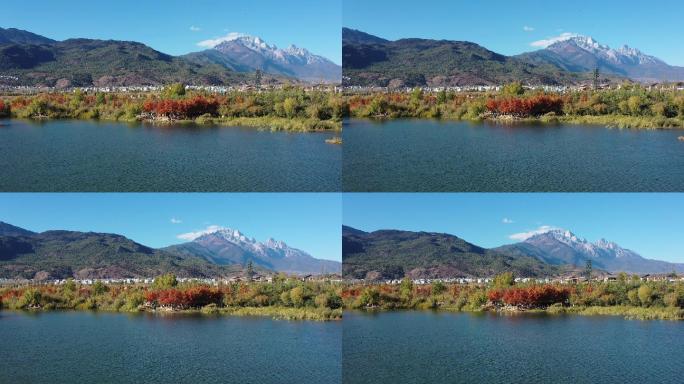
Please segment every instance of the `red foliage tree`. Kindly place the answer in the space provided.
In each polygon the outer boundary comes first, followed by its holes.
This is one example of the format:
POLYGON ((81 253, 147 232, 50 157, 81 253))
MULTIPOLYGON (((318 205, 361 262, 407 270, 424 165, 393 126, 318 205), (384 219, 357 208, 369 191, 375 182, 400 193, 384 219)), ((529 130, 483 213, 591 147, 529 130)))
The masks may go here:
POLYGON ((491 113, 498 114, 509 115, 517 117, 521 117, 540 116, 552 112, 557 114, 561 114, 563 109, 563 99, 557 96, 541 94, 525 98, 521 98, 513 97, 497 99, 488 99, 485 106, 491 113))
POLYGON ((155 291, 146 291, 144 294, 145 301, 156 306, 158 298, 159 297, 157 292, 155 291))
POLYGON ((500 303, 502 300, 504 295, 504 291, 499 289, 494 289, 487 292, 487 294, 488 300, 494 303, 500 303))
POLYGON ((168 289, 166 290, 158 291, 158 296, 157 301, 159 305, 182 309, 189 307, 187 297, 182 291, 175 289, 168 289))
POLYGON ((162 116, 174 119, 178 119, 195 118, 201 115, 206 114, 217 115, 219 106, 219 101, 214 98, 208 99, 200 95, 198 95, 190 99, 176 100, 172 99, 158 100, 147 99, 143 105, 143 110, 148 113, 152 113, 158 116, 162 116))
POLYGON ((202 307, 209 304, 216 304, 218 305, 222 303, 223 295, 219 290, 201 286, 189 288, 185 293, 187 305, 191 307, 202 307))
POLYGON ((507 289, 503 294, 502 299, 504 303, 515 306, 525 308, 542 308, 553 304, 566 302, 569 296, 569 291, 565 288, 561 288, 550 285, 536 286, 517 288, 518 287, 507 289))

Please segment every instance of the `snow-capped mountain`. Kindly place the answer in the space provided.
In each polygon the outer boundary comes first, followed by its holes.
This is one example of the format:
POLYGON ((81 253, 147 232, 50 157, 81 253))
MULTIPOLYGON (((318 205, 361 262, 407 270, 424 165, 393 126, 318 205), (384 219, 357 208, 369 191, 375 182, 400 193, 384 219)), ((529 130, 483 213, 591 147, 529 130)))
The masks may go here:
POLYGON ((250 261, 254 264, 274 271, 299 274, 339 273, 341 269, 341 263, 328 260, 316 259, 304 251, 288 246, 285 242, 269 239, 263 243, 245 235, 238 230, 227 228, 219 228, 211 232, 200 234, 190 242, 165 248, 167 251, 183 255, 190 254, 202 257, 213 263, 223 265, 237 264, 245 266, 250 261))
POLYGON ((583 267, 587 260, 591 260, 593 267, 611 272, 648 273, 666 273, 674 271, 684 271, 684 264, 678 264, 644 258, 636 252, 622 247, 616 243, 603 239, 593 242, 577 236, 569 230, 559 229, 553 229, 546 232, 537 234, 519 243, 501 247, 497 249, 504 252, 533 256, 545 262, 556 265, 572 265, 583 267))
POLYGON ((562 69, 574 72, 589 72, 598 67, 600 73, 621 76, 644 82, 657 81, 684 81, 684 67, 671 66, 659 58, 646 54, 639 50, 625 45, 619 48, 615 49, 601 43, 592 37, 579 35, 570 35, 555 42, 544 49, 519 55, 519 58, 535 64, 550 63, 562 69))
POLYGON ((279 48, 266 42, 259 37, 236 33, 231 33, 226 37, 215 41, 216 45, 205 51, 190 54, 185 57, 199 63, 210 63, 219 64, 234 70, 242 72, 253 72, 257 70, 261 70, 266 73, 291 77, 310 82, 320 82, 337 83, 341 81, 341 67, 324 57, 311 53, 307 49, 291 45, 284 49, 279 48))
POLYGON ((640 255, 630 250, 621 247, 616 243, 603 239, 593 243, 579 237, 568 230, 557 229, 528 238, 525 242, 542 247, 551 244, 556 245, 564 245, 571 249, 584 258, 591 257, 596 259, 635 258, 640 259, 640 255))
POLYGON ((597 58, 619 65, 622 64, 629 65, 665 64, 663 61, 653 56, 647 55, 643 53, 639 50, 625 45, 617 49, 613 49, 606 45, 601 44, 593 38, 588 36, 575 36, 564 40, 559 41, 547 47, 548 50, 556 52, 560 54, 564 53, 569 47, 578 48, 592 54, 597 58))

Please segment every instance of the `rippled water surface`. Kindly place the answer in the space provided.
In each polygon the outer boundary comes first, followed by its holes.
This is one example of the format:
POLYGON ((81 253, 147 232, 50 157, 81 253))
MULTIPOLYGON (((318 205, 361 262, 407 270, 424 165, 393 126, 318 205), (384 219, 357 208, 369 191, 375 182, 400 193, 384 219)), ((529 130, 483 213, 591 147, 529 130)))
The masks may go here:
POLYGON ((249 318, 194 316, 161 316, 114 314, 98 314, 87 312, 57 312, 34 314, 0 311, 0 383, 255 383, 339 383, 341 379, 341 336, 342 325, 338 322, 277 321, 265 318, 249 318))
POLYGON ((552 316, 537 315, 510 316, 417 312, 394 312, 372 315, 357 313, 345 313, 343 330, 343 380, 345 384, 380 383, 566 383, 570 384, 591 383, 682 383, 682 357, 684 353, 684 323, 671 321, 644 321, 626 320, 620 317, 552 316))
POLYGON ((326 133, 296 133, 274 132, 239 127, 153 126, 87 121, 52 121, 39 123, 17 120, 0 120, 0 191, 203 191, 339 191, 341 187, 340 175, 342 150, 339 145, 326 144, 324 140, 334 135, 326 133))
POLYGON ((569 125, 510 125, 476 124, 465 122, 443 122, 431 120, 395 120, 381 123, 362 120, 349 120, 344 124, 343 187, 345 191, 621 191, 684 191, 684 142, 677 139, 684 132, 677 130, 624 130, 593 126, 569 125))

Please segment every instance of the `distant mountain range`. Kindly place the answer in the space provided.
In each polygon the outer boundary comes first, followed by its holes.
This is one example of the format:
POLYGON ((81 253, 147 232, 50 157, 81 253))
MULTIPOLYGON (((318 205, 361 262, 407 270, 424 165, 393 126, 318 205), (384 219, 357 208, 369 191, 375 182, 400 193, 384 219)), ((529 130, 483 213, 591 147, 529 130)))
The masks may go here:
POLYGON ((617 49, 613 49, 606 45, 601 44, 592 37, 584 36, 570 36, 566 38, 556 42, 541 50, 518 55, 517 58, 532 64, 551 64, 566 71, 575 72, 591 72, 597 67, 601 73, 619 76, 642 82, 680 81, 684 81, 684 67, 671 66, 656 57, 645 54, 639 50, 625 45, 617 49))
POLYGON ((308 50, 292 45, 285 49, 280 49, 274 45, 270 45, 258 37, 239 34, 234 34, 209 50, 189 54, 184 56, 189 61, 200 64, 218 64, 238 72, 252 72, 259 70, 267 73, 291 77, 310 82, 340 83, 341 79, 342 67, 321 56, 312 54, 308 50))
POLYGON ((491 51, 475 43, 464 41, 434 40, 413 38, 390 41, 356 30, 343 28, 342 34, 343 44, 343 84, 348 85, 401 87, 426 86, 448 86, 497 85, 518 81, 528 84, 547 84, 551 85, 576 84, 588 78, 585 74, 572 73, 550 64, 540 63, 529 63, 518 58, 505 56, 491 51))
POLYGON ((602 45, 590 37, 574 35, 556 42, 544 49, 515 56, 505 56, 491 51, 473 42, 408 38, 391 41, 356 30, 343 28, 343 75, 345 85, 402 87, 407 86, 453 86, 498 85, 515 81, 533 85, 575 85, 591 80, 593 71, 598 67, 603 81, 615 81, 621 79, 629 79, 642 82, 665 81, 684 81, 684 67, 671 66, 659 59, 627 46, 617 49, 602 45))
POLYGON ((490 276, 506 271, 512 271, 518 276, 544 276, 557 274, 562 269, 529 256, 519 255, 513 256, 479 247, 453 235, 441 233, 386 230, 366 232, 343 225, 342 229, 343 273, 344 278, 369 279, 394 279, 406 276, 414 278, 477 277, 490 276))
POLYGON ((335 79, 334 64, 301 48, 291 47, 284 51, 262 42, 259 38, 251 38, 253 42, 259 40, 265 47, 258 49, 260 44, 246 44, 246 37, 223 43, 213 49, 184 56, 176 57, 159 52, 141 43, 126 41, 83 39, 72 39, 57 41, 22 30, 0 28, 0 74, 3 84, 65 87, 74 86, 115 86, 160 85, 176 82, 198 85, 223 85, 253 83, 255 70, 260 69, 265 74, 262 83, 290 81, 318 81, 339 82, 339 72, 335 79), (11 77, 18 77, 16 81, 7 80, 11 77))
POLYGON ((553 230, 533 236, 522 242, 491 249, 479 247, 453 235, 438 233, 383 230, 368 233, 343 225, 343 274, 345 278, 387 279, 408 276, 414 278, 485 277, 508 271, 522 277, 553 276, 572 272, 576 273, 584 269, 587 260, 591 260, 594 269, 614 273, 622 271, 632 273, 655 273, 684 272, 684 264, 677 264, 644 258, 635 252, 605 240, 591 243, 565 230, 553 230))
POLYGON ((207 234, 190 243, 159 249, 150 248, 120 235, 114 234, 57 230, 35 233, 0 221, 0 278, 30 278, 41 279, 75 277, 82 278, 104 278, 151 277, 170 272, 183 277, 215 277, 241 274, 249 261, 253 261, 255 270, 265 273, 281 271, 296 274, 334 273, 340 271, 340 263, 316 259, 301 251, 288 247, 283 242, 270 241, 266 244, 261 244, 247 238, 235 231, 238 238, 220 237, 225 233, 207 234))
POLYGON ((201 257, 214 264, 221 265, 229 265, 233 264, 244 265, 251 261, 255 265, 270 270, 299 274, 318 274, 341 273, 341 263, 334 261, 318 259, 301 250, 290 247, 284 242, 271 239, 264 243, 258 242, 254 238, 249 238, 237 230, 223 228, 200 236, 190 242, 165 248, 164 250, 173 254, 196 256, 201 257))
POLYGON ((580 267, 585 265, 587 261, 592 260, 592 267, 614 273, 618 272, 639 273, 657 273, 684 272, 684 264, 671 263, 663 261, 648 259, 631 250, 623 248, 617 244, 603 239, 593 243, 577 236, 568 230, 558 229, 535 235, 518 244, 506 245, 493 250, 510 255, 517 255, 532 256, 546 263, 553 265, 574 265, 580 267))

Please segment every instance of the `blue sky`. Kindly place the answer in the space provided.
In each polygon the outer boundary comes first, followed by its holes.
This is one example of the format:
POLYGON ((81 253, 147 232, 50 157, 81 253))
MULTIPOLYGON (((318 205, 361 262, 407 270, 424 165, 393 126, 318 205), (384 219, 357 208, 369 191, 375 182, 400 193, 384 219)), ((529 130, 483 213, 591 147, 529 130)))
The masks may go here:
POLYGON ((480 246, 491 247, 517 242, 511 236, 536 230, 543 226, 557 227, 571 230, 577 235, 591 241, 605 238, 640 253, 644 257, 675 262, 684 262, 684 237, 681 232, 684 225, 684 194, 608 194, 604 193, 584 194, 511 194, 344 194, 343 223, 362 230, 395 229, 451 233, 480 246))
POLYGON ((304 0, 288 1, 266 0, 153 0, 149 1, 133 0, 100 1, 86 0, 55 1, 51 0, 3 0, 0 13, 0 28, 13 27, 26 30, 58 40, 77 37, 139 41, 168 54, 177 55, 204 49, 197 46, 198 42, 223 36, 231 32, 237 32, 260 36, 269 43, 284 48, 291 44, 306 48, 314 53, 322 55, 340 64, 341 60, 341 0, 304 0))
POLYGON ((341 261, 341 195, 320 193, 272 194, 253 193, 247 194, 232 193, 222 194, 108 194, 104 193, 88 194, 35 194, 31 193, 9 194, 0 194, 0 220, 27 229, 39 232, 52 229, 119 233, 148 246, 160 247, 183 242, 177 235, 204 229, 212 225, 224 226, 239 230, 246 235, 264 241, 271 237, 308 252, 315 257, 341 261))
POLYGON ((471 0, 425 0, 418 2, 406 0, 343 0, 343 25, 393 40, 398 38, 411 37, 472 41, 496 52, 511 55, 537 49, 530 43, 567 33, 573 33, 593 36, 597 41, 615 48, 627 44, 664 60, 670 64, 684 66, 684 42, 682 30, 682 16, 684 12, 684 3, 680 0, 657 0, 648 2, 631 0, 603 0, 599 1, 579 0, 572 1, 506 0, 475 1, 471 0))

